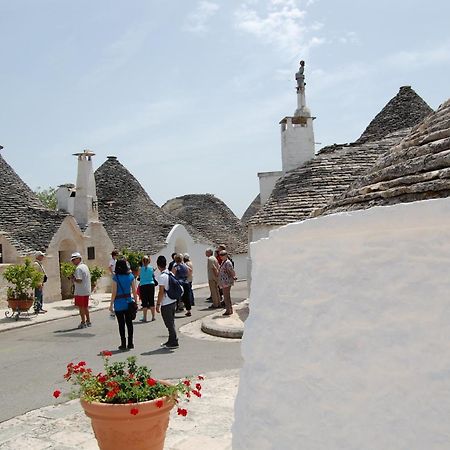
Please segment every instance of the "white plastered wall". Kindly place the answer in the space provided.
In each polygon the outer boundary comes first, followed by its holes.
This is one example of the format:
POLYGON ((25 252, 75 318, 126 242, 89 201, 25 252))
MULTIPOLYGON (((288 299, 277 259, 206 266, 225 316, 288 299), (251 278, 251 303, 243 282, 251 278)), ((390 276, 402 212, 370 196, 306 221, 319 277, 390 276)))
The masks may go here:
POLYGON ((270 238, 251 244, 252 276, 251 311, 246 323, 242 347, 244 361, 236 403, 233 430, 233 449, 238 450, 292 449, 399 450, 447 449, 449 445, 450 389, 450 199, 438 199, 327 216, 292 224, 270 232, 270 238))
POLYGON ((260 204, 263 205, 266 203, 271 194, 278 179, 282 176, 283 172, 281 171, 275 171, 273 172, 262 172, 258 173, 259 182, 260 190, 260 204))
MULTIPOLYGON (((180 224, 176 224, 169 233, 167 238, 165 247, 155 254, 151 255, 152 265, 156 266, 156 260, 159 255, 165 256, 168 264, 171 260, 171 254, 174 252, 188 253, 193 264, 194 269, 193 284, 201 284, 208 283, 207 272, 207 259, 205 255, 205 251, 208 247, 214 249, 214 245, 209 243, 196 243, 192 238, 184 226, 180 224)), ((245 279, 247 269, 246 262, 247 254, 232 255, 234 261, 236 274, 239 279, 245 279)))

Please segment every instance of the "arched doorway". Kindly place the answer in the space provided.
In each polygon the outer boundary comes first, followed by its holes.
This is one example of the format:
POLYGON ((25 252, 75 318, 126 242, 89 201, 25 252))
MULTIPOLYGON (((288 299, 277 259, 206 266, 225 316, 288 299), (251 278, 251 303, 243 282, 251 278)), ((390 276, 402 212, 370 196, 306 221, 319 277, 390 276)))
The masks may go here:
MULTIPOLYGON (((60 267, 62 262, 70 262, 70 257, 73 252, 77 251, 77 245, 74 240, 69 239, 65 239, 60 242, 58 252, 59 259, 58 263, 60 267)), ((60 273, 61 295, 62 299, 70 298, 73 296, 72 291, 72 282, 68 279, 64 277, 63 278, 60 273)))

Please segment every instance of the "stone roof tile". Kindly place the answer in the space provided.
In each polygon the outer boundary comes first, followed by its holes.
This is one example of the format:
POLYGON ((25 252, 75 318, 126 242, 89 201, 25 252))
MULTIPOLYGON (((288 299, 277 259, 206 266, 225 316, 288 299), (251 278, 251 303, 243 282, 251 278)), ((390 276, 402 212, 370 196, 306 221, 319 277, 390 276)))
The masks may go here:
POLYGON ((8 241, 23 255, 31 253, 37 250, 46 250, 51 240, 67 215, 61 212, 46 209, 37 196, 22 180, 0 154, 0 233, 4 234, 8 241))
POLYGON ((201 235, 198 230, 168 214, 155 204, 134 176, 114 157, 109 157, 95 172, 95 177, 99 207, 99 216, 115 246, 119 249, 126 248, 150 254, 155 254, 165 246, 165 241, 173 226, 179 223, 185 226, 195 242, 209 242, 207 238, 201 235))
POLYGON ((381 157, 367 173, 352 184, 350 188, 334 199, 330 204, 314 213, 316 215, 360 209, 364 209, 379 205, 387 205, 450 196, 450 98, 439 107, 436 112, 429 116, 420 124, 414 127, 409 134, 388 153, 381 157))
POLYGON ((241 222, 224 202, 211 194, 188 194, 167 201, 162 207, 164 211, 182 220, 197 229, 211 241, 217 244, 226 244, 227 250, 234 254, 247 253, 247 232, 245 227, 241 222))

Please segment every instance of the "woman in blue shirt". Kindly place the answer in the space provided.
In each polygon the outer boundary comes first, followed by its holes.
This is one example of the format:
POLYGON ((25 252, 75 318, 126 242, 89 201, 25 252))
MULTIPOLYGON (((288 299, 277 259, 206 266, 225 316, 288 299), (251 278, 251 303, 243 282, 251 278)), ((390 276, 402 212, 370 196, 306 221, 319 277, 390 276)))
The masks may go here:
POLYGON ((142 260, 142 266, 141 264, 139 275, 140 279, 139 290, 139 294, 142 304, 143 318, 139 321, 143 322, 147 322, 147 313, 149 307, 152 315, 152 321, 156 320, 155 319, 155 306, 154 299, 155 293, 154 272, 154 268, 150 264, 151 260, 149 256, 144 256, 142 260))
POLYGON ((110 306, 110 311, 114 311, 118 322, 121 344, 118 348, 121 350, 132 349, 134 348, 133 339, 133 324, 131 314, 129 310, 129 305, 132 301, 136 302, 136 285, 134 277, 132 273, 130 273, 126 261, 122 259, 116 261, 115 273, 112 279, 112 290, 110 306), (128 344, 127 346, 125 331, 125 324, 128 332, 128 344))

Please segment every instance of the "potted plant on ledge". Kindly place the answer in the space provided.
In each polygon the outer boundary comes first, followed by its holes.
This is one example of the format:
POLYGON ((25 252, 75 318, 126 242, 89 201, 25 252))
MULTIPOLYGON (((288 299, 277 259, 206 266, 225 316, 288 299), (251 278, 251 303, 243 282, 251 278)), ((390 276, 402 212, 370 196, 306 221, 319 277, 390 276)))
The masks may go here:
POLYGON ((13 286, 9 286, 7 289, 7 299, 9 308, 13 311, 12 313, 4 312, 7 317, 11 316, 18 320, 20 313, 28 311, 33 304, 34 300, 34 289, 42 284, 44 275, 34 267, 30 258, 25 258, 24 263, 12 265, 6 268, 3 274, 4 279, 13 286))
MULTIPOLYGON (((153 379, 149 367, 136 365, 136 356, 127 357, 127 362, 116 362, 110 363, 109 359, 113 354, 108 351, 101 351, 104 362, 104 371, 95 375, 83 360, 77 364, 69 363, 64 378, 75 386, 71 398, 79 398, 86 415, 91 418, 91 422, 100 450, 145 450, 162 450, 169 421, 170 410, 179 402, 181 396, 185 396, 188 402, 194 396, 201 397, 201 385, 199 381, 204 379, 199 375, 195 381, 189 379, 181 380, 175 384, 153 379)), ((187 410, 178 406, 177 415, 186 416, 187 410)), ((52 394, 56 398, 60 397, 61 392, 57 390, 52 394)))

